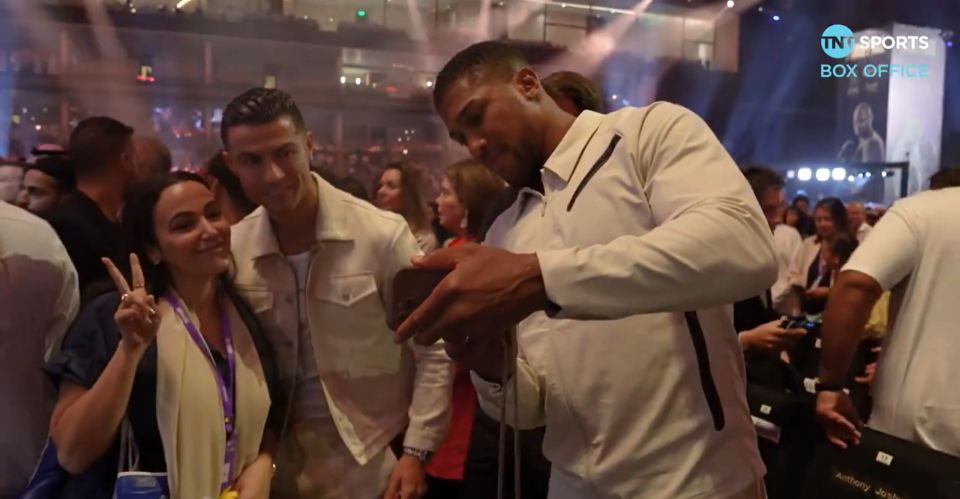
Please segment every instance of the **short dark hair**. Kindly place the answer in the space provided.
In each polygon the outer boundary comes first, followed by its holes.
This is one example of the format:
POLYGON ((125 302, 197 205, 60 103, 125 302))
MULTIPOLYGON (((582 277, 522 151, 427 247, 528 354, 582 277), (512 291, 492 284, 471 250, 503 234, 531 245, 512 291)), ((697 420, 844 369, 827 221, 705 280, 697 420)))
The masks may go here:
POLYGON ((433 99, 435 107, 439 107, 440 102, 452 85, 464 75, 474 79, 479 77, 482 69, 487 70, 487 74, 494 74, 507 78, 512 77, 515 72, 531 65, 518 49, 508 44, 498 41, 484 41, 470 46, 458 53, 446 63, 437 76, 433 91, 433 99))
POLYGON ((230 128, 245 125, 261 125, 270 123, 284 117, 289 118, 297 130, 301 132, 306 131, 306 124, 301 112, 292 97, 288 94, 278 89, 252 88, 233 99, 224 110, 221 123, 221 139, 225 148, 228 147, 227 133, 230 128))
POLYGON ((804 195, 799 195, 795 197, 791 203, 791 206, 796 206, 798 202, 805 202, 809 205, 810 201, 808 197, 804 195))
POLYGON ((564 96, 572 102, 579 112, 586 110, 602 113, 605 107, 600 89, 591 79, 579 73, 571 71, 558 71, 546 77, 541 82, 545 90, 551 97, 564 96))
POLYGON ((936 190, 953 187, 960 187, 960 168, 947 168, 939 171, 932 175, 929 180, 929 186, 931 190, 936 190))
POLYGON ((54 155, 42 155, 37 158, 35 162, 26 166, 24 171, 37 170, 53 178, 57 183, 58 191, 62 194, 70 192, 74 190, 76 185, 74 164, 70 157, 64 154, 58 154, 54 155))
POLYGON ((782 190, 785 186, 784 178, 770 168, 759 165, 751 165, 744 169, 743 173, 755 195, 759 199, 761 195, 769 189, 782 190))
POLYGON ((83 177, 89 174, 101 173, 106 165, 118 159, 132 144, 133 128, 119 121, 109 117, 98 116, 81 120, 71 133, 69 148, 70 155, 74 162, 77 177, 83 177))

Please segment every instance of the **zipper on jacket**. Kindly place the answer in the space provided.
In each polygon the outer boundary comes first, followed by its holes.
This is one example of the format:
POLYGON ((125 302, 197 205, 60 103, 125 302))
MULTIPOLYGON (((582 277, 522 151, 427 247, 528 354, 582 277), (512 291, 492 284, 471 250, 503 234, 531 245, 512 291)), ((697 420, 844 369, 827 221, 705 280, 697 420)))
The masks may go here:
POLYGON ((601 167, 605 165, 610 158, 615 148, 621 139, 621 135, 614 135, 611 140, 606 149, 594 164, 577 187, 572 196, 567 207, 567 212, 571 211, 575 202, 585 187, 601 167))
POLYGON ((684 314, 697 359, 701 387, 713 420, 715 430, 720 431, 725 427, 725 418, 721 400, 711 371, 708 350, 704 334, 696 312, 689 311, 684 314))

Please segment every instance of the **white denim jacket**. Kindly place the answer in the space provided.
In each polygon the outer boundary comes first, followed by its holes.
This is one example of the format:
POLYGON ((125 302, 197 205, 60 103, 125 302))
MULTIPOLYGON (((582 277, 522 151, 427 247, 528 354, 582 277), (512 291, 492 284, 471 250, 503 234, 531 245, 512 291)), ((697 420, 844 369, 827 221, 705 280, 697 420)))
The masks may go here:
MULTIPOLYGON (((316 226, 316 242, 311 252, 306 288, 308 305, 307 320, 317 365, 331 414, 342 439, 359 464, 363 464, 383 450, 405 428, 404 446, 434 451, 445 437, 449 423, 453 367, 441 343, 425 348, 411 343, 395 345, 393 333, 385 324, 391 298, 393 277, 399 269, 410 266, 411 257, 421 253, 403 217, 378 209, 339 190, 314 174, 320 197, 316 226)), ((236 262, 235 285, 256 313, 275 348, 281 375, 290 394, 296 393, 299 312, 295 271, 282 253, 266 210, 260 207, 232 228, 232 250, 236 262)))

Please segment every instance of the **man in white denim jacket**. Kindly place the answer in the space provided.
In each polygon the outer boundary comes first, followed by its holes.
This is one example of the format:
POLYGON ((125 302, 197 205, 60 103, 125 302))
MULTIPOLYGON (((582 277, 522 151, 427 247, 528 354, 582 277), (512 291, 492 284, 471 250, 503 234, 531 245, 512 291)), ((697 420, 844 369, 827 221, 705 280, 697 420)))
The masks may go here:
POLYGON ((602 114, 585 112, 574 118, 564 114, 544 92, 538 78, 520 54, 499 42, 485 42, 466 49, 448 63, 437 78, 433 98, 452 137, 521 192, 513 205, 496 219, 485 242, 495 248, 473 246, 441 251, 416 262, 426 268, 454 268, 423 305, 397 331, 401 339, 415 333, 418 343, 444 338, 449 352, 472 369, 481 407, 495 418, 506 400, 506 423, 523 429, 545 424, 544 453, 552 464, 550 499, 762 499, 764 470, 746 400, 743 358, 732 321, 732 302, 759 294, 775 281, 777 270, 770 230, 743 175, 703 121, 685 108, 664 102, 602 114), (500 332, 516 324, 519 357, 505 362, 500 332))
POLYGON ((448 427, 453 365, 439 344, 427 348, 395 343, 386 323, 394 274, 420 252, 403 218, 380 210, 341 191, 308 170, 312 139, 292 98, 277 90, 253 89, 236 98, 225 110, 222 135, 227 163, 240 180, 247 196, 262 206, 233 227, 232 248, 236 264, 234 283, 259 317, 273 345, 282 380, 292 395, 278 457, 278 475, 289 477, 296 485, 285 488, 282 479, 276 482, 275 496, 332 499, 371 499, 379 496, 417 498, 425 492, 423 462, 444 438, 448 427), (397 460, 388 444, 404 431, 402 456, 397 460))

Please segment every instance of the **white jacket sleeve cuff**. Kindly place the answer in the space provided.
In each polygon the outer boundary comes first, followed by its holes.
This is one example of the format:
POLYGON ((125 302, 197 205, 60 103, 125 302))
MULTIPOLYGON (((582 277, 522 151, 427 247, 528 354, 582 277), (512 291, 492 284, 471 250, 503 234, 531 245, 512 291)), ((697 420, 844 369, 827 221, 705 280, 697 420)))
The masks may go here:
POLYGON ((544 409, 541 384, 539 378, 530 366, 523 359, 518 359, 515 376, 504 385, 487 381, 472 371, 471 378, 478 395, 479 406, 488 415, 494 419, 500 421, 502 416, 501 407, 506 403, 506 423, 510 426, 522 430, 537 428, 545 425, 544 409), (518 391, 518 411, 514 412, 514 388, 518 391))

